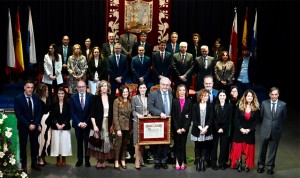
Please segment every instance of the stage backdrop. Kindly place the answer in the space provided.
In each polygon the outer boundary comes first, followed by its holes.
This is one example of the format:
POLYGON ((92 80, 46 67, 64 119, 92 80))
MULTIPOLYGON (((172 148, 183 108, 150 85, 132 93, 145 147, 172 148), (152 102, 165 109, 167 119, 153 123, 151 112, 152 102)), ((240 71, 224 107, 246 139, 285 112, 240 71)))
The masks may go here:
POLYGON ((171 0, 112 0, 108 0, 106 7, 106 32, 114 32, 116 35, 116 40, 118 40, 120 35, 125 33, 124 29, 127 24, 131 25, 131 32, 137 35, 139 41, 139 33, 145 30, 148 34, 147 40, 152 46, 156 46, 161 39, 168 41, 169 37, 170 21, 171 0))

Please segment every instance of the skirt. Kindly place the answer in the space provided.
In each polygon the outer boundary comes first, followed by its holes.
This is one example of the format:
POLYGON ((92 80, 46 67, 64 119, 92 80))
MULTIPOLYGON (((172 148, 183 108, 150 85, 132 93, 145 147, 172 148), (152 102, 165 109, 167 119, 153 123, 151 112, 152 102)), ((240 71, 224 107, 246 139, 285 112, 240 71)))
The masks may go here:
POLYGON ((61 155, 62 156, 72 156, 71 136, 70 131, 70 130, 52 130, 52 134, 51 151, 51 156, 57 156, 61 155))

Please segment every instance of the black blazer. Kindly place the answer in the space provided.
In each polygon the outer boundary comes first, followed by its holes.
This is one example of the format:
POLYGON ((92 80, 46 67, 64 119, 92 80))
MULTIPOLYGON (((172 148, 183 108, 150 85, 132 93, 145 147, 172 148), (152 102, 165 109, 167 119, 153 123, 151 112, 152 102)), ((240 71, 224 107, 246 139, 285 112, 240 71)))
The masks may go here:
POLYGON ((88 80, 93 81, 94 79, 95 72, 97 71, 99 80, 101 81, 102 80, 108 80, 107 62, 107 60, 105 59, 101 60, 100 58, 98 61, 98 65, 96 68, 95 63, 94 57, 93 59, 89 60, 88 63, 88 67, 87 72, 88 76, 88 80))
POLYGON ((249 119, 250 120, 246 120, 244 115, 245 113, 246 112, 242 111, 238 108, 237 107, 235 114, 235 129, 233 137, 233 142, 237 142, 240 143, 245 142, 248 144, 255 144, 255 127, 257 123, 259 120, 260 112, 259 110, 255 111, 251 111, 251 115, 249 119), (241 128, 248 129, 250 129, 250 132, 247 134, 243 134, 240 130, 241 128))
MULTIPOLYGON (((152 56, 152 47, 150 43, 146 42, 145 45, 145 51, 144 55, 145 55, 151 58, 152 56)), ((141 42, 139 41, 137 42, 135 42, 132 48, 132 51, 131 56, 135 56, 138 55, 138 46, 142 45, 141 44, 141 42)))
POLYGON ((141 61, 139 57, 139 55, 132 57, 131 69, 132 71, 132 79, 133 83, 137 84, 140 83, 139 80, 140 77, 142 77, 144 78, 144 82, 147 83, 150 81, 150 72, 151 64, 150 57, 144 55, 143 60, 143 64, 141 61))
POLYGON ((214 119, 213 123, 214 125, 214 129, 213 127, 214 132, 216 132, 220 129, 223 129, 223 133, 227 133, 228 136, 228 131, 230 123, 231 123, 232 113, 232 107, 230 103, 226 103, 225 102, 224 107, 222 111, 220 104, 216 104, 214 110, 214 119))
MULTIPOLYGON (((192 119, 193 123, 192 130, 191 134, 197 137, 198 137, 200 133, 200 129, 197 127, 201 125, 200 118, 200 108, 199 103, 195 103, 194 105, 193 103, 192 115, 192 119)), ((212 134, 212 127, 214 114, 213 109, 213 105, 209 104, 207 104, 206 113, 205 122, 205 126, 209 126, 206 134, 205 134, 206 136, 212 134)))
POLYGON ((119 67, 117 64, 116 59, 116 55, 115 54, 111 55, 110 55, 108 59, 108 70, 110 77, 110 82, 112 82, 116 80, 114 79, 120 76, 122 77, 122 81, 124 81, 128 71, 128 65, 127 56, 123 54, 120 54, 119 67))
MULTIPOLYGON (((90 111, 91 115, 91 118, 95 118, 95 120, 96 124, 100 131, 102 129, 103 115, 103 105, 101 95, 93 95, 91 101, 91 107, 90 111)), ((114 99, 109 94, 108 96, 109 102, 109 106, 108 123, 108 129, 112 126, 113 114, 113 103, 114 99)), ((93 127, 90 128, 93 129, 93 127)))
POLYGON ((185 132, 188 133, 190 125, 191 125, 192 109, 192 103, 190 98, 186 98, 186 100, 182 111, 181 113, 180 106, 180 102, 178 98, 174 98, 172 104, 172 111, 171 115, 173 128, 173 131, 177 133, 177 130, 183 128, 187 131, 185 132))
POLYGON ((163 62, 160 58, 160 51, 157 52, 155 52, 152 57, 152 63, 153 67, 154 79, 155 83, 159 83, 159 79, 158 76, 161 75, 167 77, 169 77, 170 74, 172 69, 172 54, 166 51, 165 50, 163 62))
POLYGON ((60 113, 60 109, 59 102, 54 102, 56 103, 53 103, 50 116, 49 117, 51 121, 51 128, 54 130, 58 130, 57 126, 56 125, 57 123, 61 125, 61 124, 65 124, 63 130, 69 130, 71 129, 70 120, 70 106, 69 102, 64 102, 63 104, 63 108, 62 113, 60 113))
POLYGON ((36 127, 37 128, 40 123, 42 115, 42 110, 38 95, 34 94, 32 94, 33 108, 34 106, 33 113, 34 111, 33 116, 29 113, 29 108, 27 100, 24 93, 22 93, 14 98, 14 108, 15 114, 18 120, 18 124, 17 127, 19 129, 28 129, 29 127, 29 125, 34 124, 36 127))

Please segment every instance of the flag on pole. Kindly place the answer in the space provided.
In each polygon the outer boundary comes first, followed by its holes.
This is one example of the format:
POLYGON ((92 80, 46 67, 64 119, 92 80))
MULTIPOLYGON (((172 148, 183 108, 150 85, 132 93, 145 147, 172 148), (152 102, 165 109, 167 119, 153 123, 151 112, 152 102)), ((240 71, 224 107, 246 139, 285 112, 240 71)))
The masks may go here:
POLYGON ((11 20, 10 9, 8 9, 8 27, 7 44, 7 61, 6 74, 8 75, 10 71, 10 68, 14 68, 15 66, 15 55, 13 39, 12 29, 11 20))
POLYGON ((238 38, 237 33, 237 9, 235 6, 235 14, 233 22, 231 36, 230 40, 229 53, 230 58, 233 62, 235 64, 235 68, 236 66, 238 55, 237 38, 238 38))
POLYGON ((36 55, 35 42, 33 26, 32 20, 31 9, 29 6, 29 13, 28 28, 27 45, 27 50, 26 48, 28 55, 29 53, 29 63, 31 64, 35 64, 37 62, 36 59, 36 55))
POLYGON ((257 35, 257 11, 256 9, 255 19, 253 29, 253 33, 251 43, 251 56, 257 57, 256 56, 256 51, 257 35))
POLYGON ((248 14, 248 8, 247 6, 246 11, 244 22, 243 34, 242 41, 242 50, 246 48, 247 46, 248 48, 247 43, 247 28, 248 14))
POLYGON ((21 33, 19 17, 19 9, 17 10, 16 19, 16 37, 15 50, 16 64, 15 66, 17 71, 19 72, 23 72, 25 70, 24 66, 23 53, 22 42, 21 33))

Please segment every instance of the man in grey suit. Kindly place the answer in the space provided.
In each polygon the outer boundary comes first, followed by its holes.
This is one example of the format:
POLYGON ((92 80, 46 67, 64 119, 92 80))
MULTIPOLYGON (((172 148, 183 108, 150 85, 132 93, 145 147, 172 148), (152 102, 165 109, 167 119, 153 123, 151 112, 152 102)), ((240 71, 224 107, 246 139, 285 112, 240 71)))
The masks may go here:
POLYGON ((131 33, 130 34, 131 27, 130 25, 126 25, 125 29, 126 33, 121 35, 120 36, 120 42, 119 42, 122 46, 122 53, 126 55, 128 56, 126 57, 131 57, 131 54, 132 48, 135 42, 137 42, 137 36, 131 33))
POLYGON ((274 172, 276 154, 283 127, 283 123, 285 119, 287 114, 287 110, 286 103, 278 99, 279 95, 279 89, 276 87, 272 87, 269 92, 270 99, 263 101, 261 107, 261 114, 262 122, 260 130, 261 143, 258 161, 258 168, 257 173, 264 173, 264 167, 268 168, 267 174, 271 175, 275 173, 274 172), (265 162, 268 147, 269 145, 268 157, 267 162, 265 162))
MULTIPOLYGON (((162 120, 163 119, 170 117, 171 112, 172 100, 172 92, 170 89, 171 82, 168 77, 163 77, 160 81, 160 88, 156 90, 151 92, 148 98, 147 105, 147 107, 152 116, 160 116, 162 120)), ((166 163, 168 157, 169 145, 163 144, 160 145, 154 145, 152 148, 153 153, 154 157, 154 164, 155 162, 154 168, 159 170, 161 166, 164 169, 168 169, 167 162, 166 163)))

